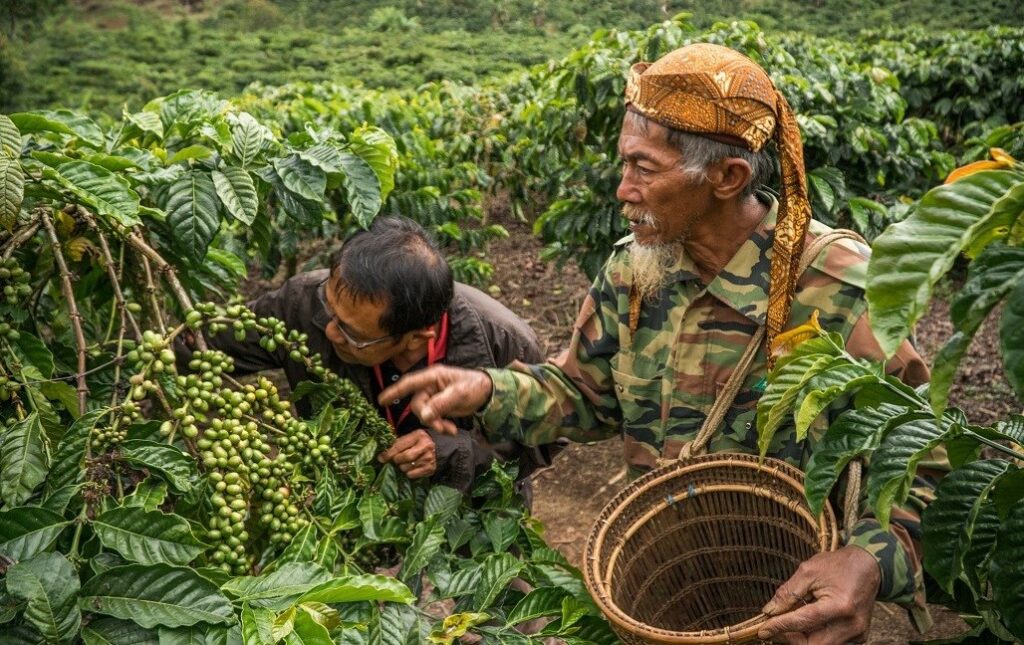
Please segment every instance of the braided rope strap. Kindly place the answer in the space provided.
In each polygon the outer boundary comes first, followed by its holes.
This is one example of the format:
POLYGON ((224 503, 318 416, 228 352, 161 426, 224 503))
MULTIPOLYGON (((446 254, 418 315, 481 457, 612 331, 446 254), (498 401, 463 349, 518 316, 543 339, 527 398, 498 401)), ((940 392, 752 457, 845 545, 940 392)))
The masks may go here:
MULTIPOLYGON (((726 384, 709 411, 696 437, 683 445, 676 459, 680 460, 703 454, 711 437, 721 424, 747 376, 759 349, 766 335, 767 328, 763 324, 754 333, 726 384)), ((849 462, 847 491, 844 501, 843 525, 848 537, 859 514, 859 497, 862 469, 860 459, 849 462)), ((856 232, 844 229, 836 229, 813 240, 803 251, 796 276, 801 276, 820 254, 831 244, 841 239, 849 239, 864 243, 864 239, 856 232)), ((675 460, 667 459, 658 461, 668 463, 675 460)))

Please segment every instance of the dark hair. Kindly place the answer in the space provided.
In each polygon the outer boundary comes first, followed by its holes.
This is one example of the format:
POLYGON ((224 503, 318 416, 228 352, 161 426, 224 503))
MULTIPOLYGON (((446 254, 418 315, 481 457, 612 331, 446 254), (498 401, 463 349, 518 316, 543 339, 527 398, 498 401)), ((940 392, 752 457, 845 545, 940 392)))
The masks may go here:
POLYGON ((368 230, 358 232, 347 238, 331 268, 334 289, 356 299, 388 304, 378 324, 384 331, 397 336, 432 325, 438 322, 451 303, 454 286, 451 269, 434 239, 416 222, 404 217, 387 216, 375 218, 368 230))

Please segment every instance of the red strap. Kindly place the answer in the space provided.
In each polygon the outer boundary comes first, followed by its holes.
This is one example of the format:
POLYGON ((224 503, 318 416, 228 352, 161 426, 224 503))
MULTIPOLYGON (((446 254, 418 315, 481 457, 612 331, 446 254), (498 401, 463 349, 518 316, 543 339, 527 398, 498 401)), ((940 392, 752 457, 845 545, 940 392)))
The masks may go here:
MULTIPOLYGON (((427 366, 432 365, 443 360, 446 356, 449 325, 448 314, 444 311, 440 323, 440 328, 438 334, 428 339, 427 354, 427 366)), ((410 405, 407 403, 396 424, 389 405, 384 406, 385 415, 393 430, 396 430, 411 412, 410 405)), ((372 367, 380 389, 384 390, 384 384, 382 372, 379 364, 372 367)))

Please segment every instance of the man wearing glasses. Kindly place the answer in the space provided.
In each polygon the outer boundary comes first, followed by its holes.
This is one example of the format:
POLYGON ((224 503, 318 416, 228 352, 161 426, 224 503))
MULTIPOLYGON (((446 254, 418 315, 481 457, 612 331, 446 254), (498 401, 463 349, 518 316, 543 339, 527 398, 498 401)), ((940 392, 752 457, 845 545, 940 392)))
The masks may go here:
MULTIPOLYGON (((453 281, 451 270, 440 250, 422 227, 405 217, 379 217, 368 229, 348 237, 331 268, 300 274, 248 304, 258 316, 273 316, 308 336, 308 347, 323 356, 325 367, 356 383, 372 403, 382 390, 405 374, 435 364, 477 368, 503 367, 516 360, 540 364, 544 358, 533 330, 504 306, 477 289, 453 281)), ((521 483, 532 469, 550 462, 547 448, 527 448, 515 442, 488 444, 466 418, 455 437, 424 429, 404 399, 377 406, 399 436, 393 447, 379 455, 380 462, 391 462, 411 479, 428 477, 467 492, 476 471, 495 457, 519 460, 521 483)), ((303 366, 289 359, 286 350, 266 351, 251 337, 238 343, 228 332, 214 339, 213 345, 234 357, 237 374, 282 367, 291 386, 309 378, 303 366)), ((296 405, 305 417, 311 412, 305 400, 296 405)))

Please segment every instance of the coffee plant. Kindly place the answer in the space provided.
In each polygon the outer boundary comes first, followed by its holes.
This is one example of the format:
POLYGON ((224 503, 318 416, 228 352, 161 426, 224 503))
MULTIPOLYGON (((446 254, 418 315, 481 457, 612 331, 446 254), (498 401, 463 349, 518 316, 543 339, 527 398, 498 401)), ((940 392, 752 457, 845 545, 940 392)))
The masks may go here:
POLYGON ((571 643, 615 642, 573 567, 546 543, 513 489, 514 474, 495 464, 466 500, 456 489, 412 482, 374 457, 393 441, 390 428, 352 384, 325 370, 303 335, 230 301, 250 259, 264 259, 283 239, 318 227, 365 225, 378 213, 394 182, 396 154, 393 140, 377 128, 362 126, 346 132, 313 125, 282 137, 274 122, 264 122, 207 94, 185 91, 153 102, 106 129, 83 115, 64 110, 0 115, 0 540, 0 632, 5 643, 449 643, 471 632, 486 643, 534 642, 552 635, 571 643), (303 364, 310 378, 287 397, 266 376, 236 378, 232 357, 206 346, 206 336, 225 332, 259 338, 260 345, 303 364), (304 420, 293 413, 292 401, 306 397, 314 404, 315 415, 304 420), (544 618, 534 637, 518 633, 516 625, 544 618))
POLYGON ((919 463, 938 448, 944 448, 953 469, 938 485, 934 500, 922 514, 924 567, 938 587, 929 599, 959 609, 970 627, 971 642, 1002 642, 1024 639, 1024 416, 1013 415, 990 426, 972 425, 964 411, 948 407, 948 394, 955 372, 977 330, 990 312, 1001 306, 999 332, 1004 371, 1019 400, 1024 399, 1024 165, 997 148, 992 160, 975 162, 952 173, 945 184, 928 192, 905 220, 893 225, 876 239, 868 271, 867 294, 872 326, 884 352, 891 356, 923 314, 936 284, 963 254, 970 260, 966 281, 950 302, 954 332, 933 360, 931 385, 914 391, 886 374, 882 366, 850 357, 837 334, 825 333, 813 323, 806 326, 806 339, 779 360, 757 409, 762 448, 791 411, 799 439, 804 439, 813 420, 839 397, 852 397, 853 407, 840 415, 819 440, 807 466, 807 499, 818 512, 849 461, 857 459, 871 460, 865 487, 867 504, 884 525, 888 522, 891 505, 905 503, 919 463), (981 459, 982 447, 998 456, 992 459, 981 459))

